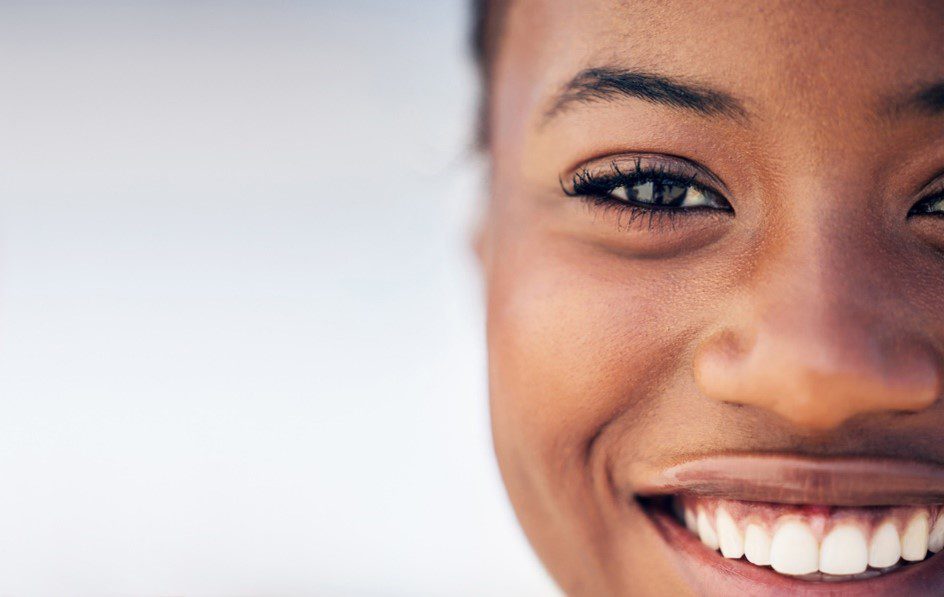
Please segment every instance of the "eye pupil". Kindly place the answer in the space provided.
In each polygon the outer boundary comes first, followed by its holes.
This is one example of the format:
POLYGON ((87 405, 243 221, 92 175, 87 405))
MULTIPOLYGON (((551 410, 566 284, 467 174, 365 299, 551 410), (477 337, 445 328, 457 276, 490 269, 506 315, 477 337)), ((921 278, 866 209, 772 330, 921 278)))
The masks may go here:
POLYGON ((672 205, 679 205, 683 203, 688 193, 688 186, 674 184, 671 184, 663 186, 663 202, 672 205))

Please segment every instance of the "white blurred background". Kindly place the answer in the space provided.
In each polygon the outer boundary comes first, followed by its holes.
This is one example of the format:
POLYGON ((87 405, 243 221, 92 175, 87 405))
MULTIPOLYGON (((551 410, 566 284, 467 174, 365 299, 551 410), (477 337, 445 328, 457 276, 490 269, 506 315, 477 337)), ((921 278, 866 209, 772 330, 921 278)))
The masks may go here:
POLYGON ((481 162, 471 149, 475 80, 466 50, 467 9, 465 0, 346 0, 342 2, 3 2, 0 6, 0 533, 0 595, 554 595, 554 590, 526 545, 504 496, 489 444, 480 286, 467 242, 480 192, 481 162))

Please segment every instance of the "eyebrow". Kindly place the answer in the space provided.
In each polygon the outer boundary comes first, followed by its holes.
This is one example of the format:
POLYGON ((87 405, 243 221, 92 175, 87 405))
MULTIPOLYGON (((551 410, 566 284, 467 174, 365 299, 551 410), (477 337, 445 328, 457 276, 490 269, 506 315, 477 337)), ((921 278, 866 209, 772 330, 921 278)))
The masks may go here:
POLYGON ((649 72, 611 68, 591 68, 582 71, 570 80, 557 95, 545 116, 545 122, 574 104, 634 98, 672 108, 690 111, 705 117, 721 116, 743 121, 749 114, 742 102, 730 94, 704 86, 649 72))

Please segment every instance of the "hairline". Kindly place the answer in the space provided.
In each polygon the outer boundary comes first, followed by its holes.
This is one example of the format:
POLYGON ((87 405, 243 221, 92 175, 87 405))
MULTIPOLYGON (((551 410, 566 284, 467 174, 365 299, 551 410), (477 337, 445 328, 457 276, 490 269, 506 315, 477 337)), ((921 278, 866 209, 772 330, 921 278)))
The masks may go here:
POLYGON ((490 144, 490 122, 491 116, 489 106, 491 97, 493 68, 496 62, 507 12, 513 0, 472 0, 472 33, 471 46, 473 57, 479 73, 479 101, 476 144, 480 150, 488 151, 490 144))

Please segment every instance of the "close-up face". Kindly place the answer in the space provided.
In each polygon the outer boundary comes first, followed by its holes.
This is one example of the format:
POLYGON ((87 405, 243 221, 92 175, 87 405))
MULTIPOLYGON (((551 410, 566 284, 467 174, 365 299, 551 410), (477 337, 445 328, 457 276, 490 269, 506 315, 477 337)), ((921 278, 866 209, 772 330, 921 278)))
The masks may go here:
POLYGON ((944 102, 944 6, 938 1, 516 0, 496 18, 485 136, 491 164, 490 200, 478 247, 486 279, 492 427, 499 465, 516 514, 535 551, 563 591, 573 595, 944 594, 944 514, 937 522, 944 496, 944 102))

